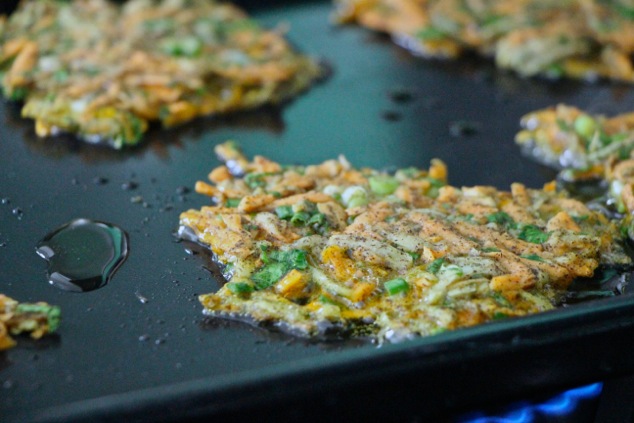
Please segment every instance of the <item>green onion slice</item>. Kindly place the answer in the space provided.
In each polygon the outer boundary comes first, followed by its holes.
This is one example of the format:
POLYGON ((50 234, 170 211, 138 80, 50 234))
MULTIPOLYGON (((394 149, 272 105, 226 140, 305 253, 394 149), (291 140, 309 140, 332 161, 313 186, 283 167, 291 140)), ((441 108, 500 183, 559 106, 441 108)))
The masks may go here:
POLYGON ((401 278, 395 278, 384 283, 384 287, 389 295, 394 295, 399 293, 409 291, 409 285, 405 279, 401 278))

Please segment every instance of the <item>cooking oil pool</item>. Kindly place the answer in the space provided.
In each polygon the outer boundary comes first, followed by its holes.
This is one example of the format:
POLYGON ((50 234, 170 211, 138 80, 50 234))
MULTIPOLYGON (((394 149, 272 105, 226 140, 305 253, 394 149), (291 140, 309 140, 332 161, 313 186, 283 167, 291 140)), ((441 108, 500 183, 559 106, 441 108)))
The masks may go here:
POLYGON ((50 284, 63 290, 75 292, 85 292, 94 290, 105 286, 113 275, 126 259, 129 253, 128 236, 121 228, 108 223, 86 219, 76 219, 58 228, 47 235, 37 244, 36 251, 38 255, 48 261, 48 278, 50 284))

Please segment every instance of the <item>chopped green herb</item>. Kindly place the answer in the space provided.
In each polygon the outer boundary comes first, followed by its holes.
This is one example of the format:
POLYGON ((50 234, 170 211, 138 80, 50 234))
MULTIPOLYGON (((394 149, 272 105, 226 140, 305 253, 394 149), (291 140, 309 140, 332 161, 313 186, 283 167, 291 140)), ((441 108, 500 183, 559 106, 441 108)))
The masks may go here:
POLYGON ((620 133, 616 134, 613 134, 611 137, 612 141, 615 142, 620 142, 624 141, 630 137, 630 134, 626 133, 620 133))
POLYGON ((287 266, 283 263, 277 262, 273 262, 264 266, 259 270, 253 274, 252 274, 251 278, 255 285, 256 289, 260 290, 265 289, 276 283, 279 280, 287 273, 287 266))
POLYGON ((260 255, 260 259, 266 264, 270 263, 273 261, 271 260, 269 251, 270 249, 269 245, 261 245, 260 248, 261 252, 260 255))
POLYGON ((529 254, 525 255, 521 255, 520 257, 530 260, 535 261, 541 262, 545 262, 545 260, 541 257, 535 254, 529 254))
POLYGON ((557 79, 562 78, 565 74, 565 70, 561 64, 557 63, 552 63, 546 70, 546 72, 547 76, 553 79, 557 79))
POLYGON ((438 272, 445 261, 445 259, 441 257, 441 258, 436 259, 429 264, 426 269, 429 273, 435 274, 438 272))
POLYGON ((482 252, 488 253, 493 252, 500 252, 501 250, 497 248, 493 247, 482 248, 482 252))
POLYGON ((384 175, 376 175, 368 179, 371 190, 375 193, 379 195, 388 195, 394 193, 400 184, 398 180, 392 176, 384 175))
POLYGON ((420 258, 422 256, 418 253, 414 252, 407 252, 412 258, 414 262, 420 258))
POLYGON ((573 129, 572 125, 561 119, 556 119, 556 123, 559 129, 563 131, 568 132, 572 129, 573 129))
POLYGON ((55 332, 59 327, 60 322, 61 318, 61 311, 60 307, 56 306, 50 306, 47 315, 47 321, 49 328, 49 332, 55 332))
POLYGON ((626 224, 621 224, 619 227, 619 231, 620 235, 624 238, 628 238, 628 237, 632 238, 630 235, 630 225, 626 224))
POLYGON ((327 223, 326 216, 322 213, 318 212, 311 216, 307 223, 310 225, 313 225, 320 226, 326 223, 327 223))
POLYGON ((345 189, 341 195, 342 203, 348 208, 352 208, 357 207, 364 206, 368 204, 368 195, 365 189, 359 186, 353 186, 345 189))
POLYGON ((284 219, 286 220, 290 219, 293 215, 294 213, 291 206, 287 205, 283 205, 275 208, 275 212, 280 219, 284 219))
POLYGON ((597 129, 597 124, 595 120, 591 117, 583 114, 578 116, 575 120, 573 125, 576 133, 586 139, 591 139, 597 129))
POLYGON ((573 220, 577 223, 580 223, 585 221, 589 219, 590 216, 588 215, 582 215, 580 216, 572 216, 573 220))
POLYGON ((426 195, 431 198, 437 198, 439 193, 439 189, 447 184, 437 179, 429 177, 422 178, 422 180, 424 180, 428 181, 431 185, 431 187, 427 190, 426 195))
POLYGON ((129 122, 129 126, 124 133, 124 142, 129 145, 133 145, 138 143, 141 139, 144 129, 144 124, 142 120, 132 113, 128 113, 127 118, 129 122))
POLYGON ((613 8, 623 17, 630 20, 634 20, 634 7, 630 7, 623 5, 621 2, 617 1, 616 2, 612 2, 613 4, 613 8))
POLYGON ((438 327, 431 330, 430 335, 436 335, 450 331, 447 329, 442 327, 438 327))
POLYGON ((241 200, 240 198, 229 198, 225 200, 225 206, 230 208, 234 208, 238 206, 240 204, 241 200))
POLYGON ((613 137, 609 136, 604 130, 600 129, 599 132, 599 140, 603 146, 606 146, 610 144, 614 141, 613 137))
POLYGON ((409 284, 402 278, 395 278, 384 283, 384 287, 389 295, 394 295, 399 293, 409 291, 409 284))
POLYGON ((440 40, 446 38, 445 34, 436 28, 430 26, 424 28, 420 30, 416 33, 415 37, 424 41, 436 40, 440 40))
POLYGON ((511 303, 500 293, 494 291, 491 295, 494 300, 500 305, 506 307, 511 307, 511 303))
POLYGON ((201 41, 197 37, 189 36, 187 37, 167 39, 161 44, 161 50, 168 55, 175 56, 194 57, 201 54, 203 45, 201 41))
POLYGON ((619 160, 626 160, 630 158, 631 153, 631 149, 632 148, 623 146, 623 147, 620 148, 618 152, 618 156, 619 160))
POLYGON ((420 174, 420 170, 414 167, 407 167, 409 168, 398 169, 396 173, 396 177, 402 176, 410 179, 414 178, 420 174))
POLYGON ((287 263, 288 266, 295 269, 302 270, 308 268, 308 265, 306 253, 304 250, 295 249, 287 252, 280 252, 276 257, 277 260, 287 263))
POLYGON ((307 224, 311 217, 311 215, 307 212, 302 211, 300 212, 294 213, 293 215, 290 219, 291 224, 295 226, 303 226, 307 224))
POLYGON ((16 314, 25 314, 29 313, 38 314, 48 314, 49 310, 54 306, 40 304, 28 303, 19 303, 16 308, 16 314))
POLYGON ((452 264, 444 267, 441 267, 440 271, 442 271, 444 275, 448 276, 454 279, 460 278, 464 276, 464 270, 460 267, 452 264))
POLYGON ((299 211, 294 211, 293 207, 288 205, 280 206, 275 209, 276 214, 280 219, 287 220, 295 226, 310 226, 315 230, 319 232, 326 230, 328 226, 328 223, 325 214, 318 212, 313 203, 309 203, 299 211))
POLYGON ((8 93, 5 93, 5 96, 11 101, 23 101, 26 97, 29 91, 27 87, 16 87, 8 93))
POLYGON ((318 301, 325 304, 336 305, 338 306, 339 304, 327 296, 322 294, 322 295, 319 296, 318 301))
POLYGON ((363 196, 354 196, 349 200, 348 205, 349 208, 360 207, 367 205, 368 203, 367 197, 363 196))
POLYGON ((227 289, 233 293, 238 295, 242 295, 250 293, 254 291, 254 286, 249 283, 245 282, 230 282, 226 284, 227 289))
POLYGON ((510 316, 504 313, 500 312, 495 312, 492 317, 495 320, 499 320, 509 318, 510 316))
POLYGON ((487 221, 491 223, 495 223, 507 227, 514 227, 516 223, 512 217, 503 211, 500 211, 487 215, 487 221))
POLYGON ((308 264, 305 251, 296 249, 285 251, 273 250, 275 251, 269 251, 268 247, 264 246, 261 249, 260 259, 266 264, 252 275, 252 279, 255 284, 256 289, 260 290, 267 288, 275 283, 287 273, 293 269, 303 270, 307 268, 308 264))
POLYGON ((305 167, 296 165, 292 165, 284 164, 280 166, 284 172, 291 171, 296 173, 300 175, 305 175, 305 167))
POLYGON ((245 230, 250 231, 254 231, 259 229, 259 227, 257 225, 253 224, 247 224, 243 226, 245 230))
POLYGON ((266 185, 264 178, 268 174, 264 173, 250 173, 246 175, 245 175, 243 179, 249 188, 254 189, 266 185))
POLYGON ((427 177, 423 179, 426 180, 430 183, 432 187, 436 188, 440 188, 445 186, 447 184, 441 180, 431 177, 427 177))
POLYGON ((16 310, 16 314, 30 314, 45 315, 47 319, 48 328, 50 332, 56 331, 60 323, 61 311, 59 307, 45 304, 22 303, 17 305, 16 310))
POLYGON ((289 269, 294 268, 301 270, 306 269, 308 265, 306 257, 306 253, 304 250, 296 249, 285 251, 275 250, 269 251, 268 247, 261 247, 261 253, 260 258, 265 263, 282 262, 288 265, 289 269))
POLYGON ((524 240, 531 243, 539 244, 543 243, 547 241, 550 235, 542 230, 538 227, 534 225, 524 225, 521 230, 518 236, 519 239, 524 240))

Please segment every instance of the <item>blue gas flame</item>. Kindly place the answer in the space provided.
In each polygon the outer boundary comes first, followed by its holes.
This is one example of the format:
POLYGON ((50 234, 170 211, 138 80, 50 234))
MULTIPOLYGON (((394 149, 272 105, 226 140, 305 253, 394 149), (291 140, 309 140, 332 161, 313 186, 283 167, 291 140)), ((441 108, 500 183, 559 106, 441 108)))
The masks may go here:
POLYGON ((518 402, 512 404, 500 411, 493 414, 489 414, 482 412, 475 412, 463 415, 457 421, 461 423, 532 423, 558 417, 562 417, 574 412, 580 401, 589 400, 596 398, 600 395, 604 384, 599 382, 565 391, 550 398, 542 402, 534 403, 526 401, 518 402))

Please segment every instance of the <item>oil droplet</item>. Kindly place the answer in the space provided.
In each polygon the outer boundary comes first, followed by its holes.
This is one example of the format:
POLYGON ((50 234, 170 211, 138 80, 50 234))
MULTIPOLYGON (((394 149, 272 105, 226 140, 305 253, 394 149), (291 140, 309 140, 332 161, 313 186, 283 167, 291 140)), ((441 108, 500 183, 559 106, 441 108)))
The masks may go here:
POLYGON ((125 260, 128 254, 128 236, 123 230, 111 224, 85 219, 76 219, 64 225, 45 236, 37 245, 36 253, 49 262, 48 271, 49 283, 63 290, 77 292, 85 292, 94 290, 105 286, 112 276, 125 260))
POLYGON ((137 292, 136 290, 135 295, 139 301, 143 304, 145 304, 149 302, 148 298, 143 295, 138 291, 137 292))
POLYGON ((121 184, 121 189, 124 190, 128 190, 128 191, 137 189, 138 187, 138 183, 133 181, 128 181, 121 184))
POLYGON ((180 186, 176 188, 176 194, 180 195, 184 195, 190 193, 191 189, 185 186, 180 186))
POLYGON ((12 214, 20 220, 22 219, 24 213, 23 212, 19 207, 17 207, 12 210, 12 214))
POLYGON ((458 137, 471 136, 477 134, 479 131, 479 124, 476 122, 462 120, 450 122, 449 129, 450 134, 454 137, 458 137))

